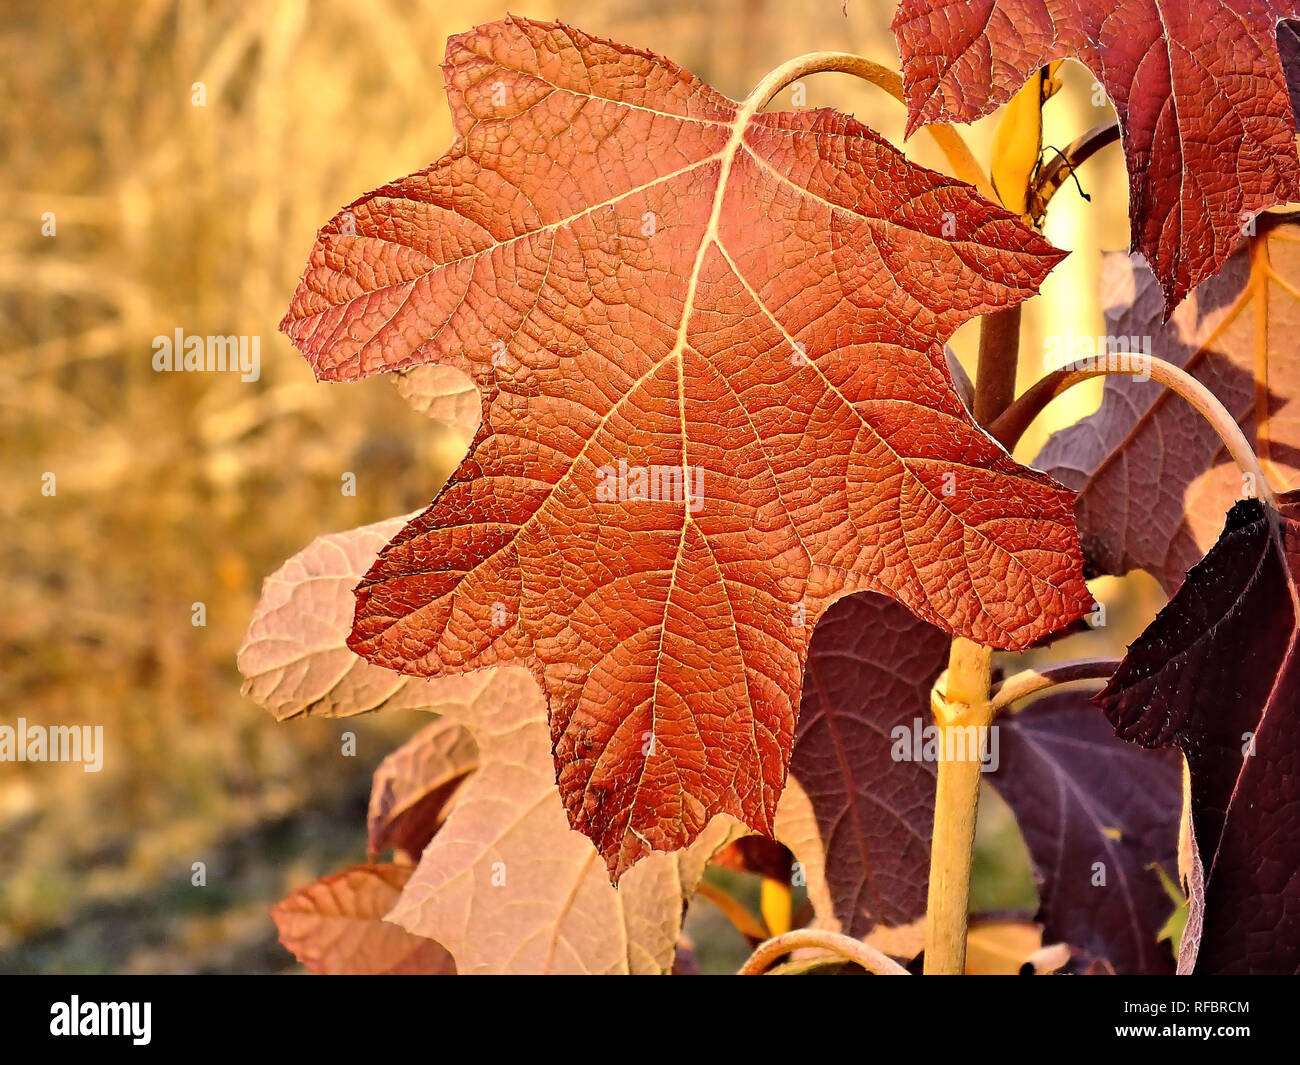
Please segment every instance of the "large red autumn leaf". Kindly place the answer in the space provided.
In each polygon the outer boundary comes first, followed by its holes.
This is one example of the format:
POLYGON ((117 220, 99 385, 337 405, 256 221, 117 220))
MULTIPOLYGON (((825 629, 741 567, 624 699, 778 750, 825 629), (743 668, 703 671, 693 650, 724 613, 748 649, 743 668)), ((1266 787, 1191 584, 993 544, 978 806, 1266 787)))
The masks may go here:
POLYGON ((996 646, 1021 648, 1088 609, 1067 493, 1046 477, 1017 465, 974 426, 952 387, 941 344, 962 320, 1026 299, 1061 256, 1039 236, 962 184, 912 165, 869 129, 833 111, 754 115, 662 58, 553 25, 512 18, 451 39, 444 68, 458 141, 439 162, 356 201, 323 229, 282 326, 322 379, 343 380, 435 362, 465 367, 483 395, 483 418, 467 458, 428 510, 398 534, 360 586, 352 647, 375 664, 431 676, 523 658, 548 693, 555 762, 570 821, 595 840, 615 877, 650 849, 681 848, 722 812, 769 834, 789 758, 808 636, 825 606, 852 590, 885 591, 933 624, 996 646))
MULTIPOLYGON (((371 666, 346 647, 355 581, 373 565, 377 552, 402 518, 320 538, 292 558, 266 581, 239 664, 249 677, 248 694, 282 716, 286 707, 345 716, 392 704, 424 710, 439 716, 381 763, 375 773, 368 819, 371 858, 392 847, 420 865, 365 866, 309 885, 272 910, 287 946, 317 971, 352 971, 381 961, 411 938, 446 945, 460 973, 665 973, 673 966, 686 905, 712 854, 742 832, 736 822, 721 818, 688 850, 653 855, 612 886, 592 842, 570 828, 555 783, 544 699, 533 678, 520 668, 496 668, 436 679, 404 677, 371 666), (398 691, 355 682, 369 671, 389 677, 398 691), (393 921, 409 925, 410 938, 393 921)), ((776 828, 798 854, 819 914, 833 910, 824 887, 823 857, 807 798, 791 780, 777 811, 776 828)))
MULTIPOLYGON (((1088 568, 1095 573, 1122 574, 1134 568, 1150 571, 1171 594, 1218 537, 1224 514, 1243 491, 1242 477, 1212 426, 1190 404, 1157 383, 1117 374, 1106 378, 1100 410, 1051 436, 1033 463, 1078 492, 1076 514, 1088 568)), ((1239 423, 1277 488, 1300 486, 1300 276, 1300 227, 1294 214, 1266 216, 1216 276, 1201 284, 1164 323, 1157 280, 1139 257, 1114 252, 1105 256, 1101 284, 1107 335, 1128 338, 1132 346, 1149 340, 1152 353, 1181 367, 1208 387, 1239 423)))
POLYGON ((1278 21, 1300 15, 1298 0, 1020 0, 901 0, 893 26, 900 48, 911 129, 938 120, 973 121, 1011 99, 1031 74, 1049 60, 1072 57, 1086 64, 1106 89, 1118 113, 1130 179, 1130 216, 1134 246, 1151 262, 1162 286, 1167 313, 1195 286, 1217 272, 1236 246, 1246 220, 1268 207, 1300 198, 1300 164, 1295 151, 1295 120, 1278 45, 1278 21))
POLYGON ((1300 663, 1300 492, 1279 497, 1279 514, 1257 500, 1240 501, 1229 514, 1221 538, 1136 643, 1097 700, 1121 737, 1148 747, 1176 746, 1185 753, 1191 780, 1192 851, 1189 919, 1180 950, 1179 972, 1224 973, 1300 973, 1300 663))

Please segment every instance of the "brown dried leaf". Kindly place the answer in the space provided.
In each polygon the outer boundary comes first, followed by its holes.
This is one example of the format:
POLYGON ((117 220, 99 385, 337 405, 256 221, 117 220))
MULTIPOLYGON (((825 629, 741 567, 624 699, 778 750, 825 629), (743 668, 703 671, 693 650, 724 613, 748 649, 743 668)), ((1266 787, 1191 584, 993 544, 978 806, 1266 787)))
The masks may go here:
POLYGON ((452 720, 440 719, 424 727, 401 747, 384 759, 375 772, 368 814, 368 851, 372 859, 390 848, 418 857, 443 821, 467 777, 478 765, 478 753, 469 731, 452 720))
POLYGON ((313 973, 324 975, 367 975, 456 974, 451 956, 437 942, 412 934, 382 920, 397 900, 412 870, 408 865, 361 865, 331 874, 294 891, 270 910, 283 945, 313 973))

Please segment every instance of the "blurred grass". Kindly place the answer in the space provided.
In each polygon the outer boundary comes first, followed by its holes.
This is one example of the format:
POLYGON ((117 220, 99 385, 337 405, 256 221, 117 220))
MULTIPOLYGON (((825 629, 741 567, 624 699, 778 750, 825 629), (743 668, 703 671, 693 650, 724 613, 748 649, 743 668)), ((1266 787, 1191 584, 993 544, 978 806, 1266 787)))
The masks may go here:
MULTIPOLYGON (((231 2, 10 0, 0 37, 0 64, 10 105, 0 110, 5 212, 0 217, 0 440, 5 490, 0 495, 6 608, 0 616, 2 721, 104 725, 107 760, 99 775, 68 765, 0 765, 0 971, 266 971, 292 967, 276 943, 265 906, 309 877, 364 857, 364 808, 370 770, 417 722, 406 716, 277 724, 240 696, 233 658, 264 576, 316 535, 387 517, 426 503, 459 457, 457 441, 405 407, 385 380, 322 386, 275 328, 319 226, 345 201, 436 158, 452 138, 438 69, 447 36, 506 13, 502 4, 475 0, 449 5, 400 0, 231 2), (214 374, 154 374, 151 339, 179 328, 192 335, 260 335, 263 375, 254 385, 214 374), (358 757, 339 756, 342 732, 358 733, 358 757), (190 888, 192 862, 207 862, 208 887, 190 888), (192 603, 206 603, 207 627, 190 625, 192 603), (340 494, 343 473, 356 473, 357 496, 340 494), (57 495, 41 495, 44 473, 56 474, 57 495), (206 106, 191 104, 196 82, 204 83, 206 106), (46 212, 54 214, 56 235, 41 235, 46 212)), ((812 49, 849 49, 896 65, 887 4, 814 5, 798 12, 773 0, 515 2, 514 13, 552 17, 671 56, 737 98, 779 61, 812 49)), ((1067 190, 1048 235, 1080 250, 1028 315, 1029 345, 1051 320, 1091 330, 1097 242, 1125 243, 1123 169, 1092 164, 1108 186, 1087 215, 1067 190)), ((839 105, 900 142, 904 112, 895 103, 841 75, 809 80, 808 105, 839 105)), ((1077 83, 1069 99, 1052 103, 1049 137, 1061 143, 1098 120, 1077 83)), ((907 151, 927 166, 941 162, 922 136, 907 151)), ((971 133, 978 152, 987 153, 990 120, 971 133)), ((975 332, 967 327, 956 343, 969 365, 975 332)))

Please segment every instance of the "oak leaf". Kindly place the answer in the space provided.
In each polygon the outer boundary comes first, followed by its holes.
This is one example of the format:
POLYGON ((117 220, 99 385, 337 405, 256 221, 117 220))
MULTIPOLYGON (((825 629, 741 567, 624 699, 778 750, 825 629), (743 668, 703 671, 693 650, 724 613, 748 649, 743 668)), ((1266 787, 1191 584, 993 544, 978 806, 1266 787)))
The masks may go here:
MULTIPOLYGON (((1127 375, 1107 376, 1099 411, 1053 434, 1033 463, 1078 493, 1076 512, 1088 573, 1122 574, 1132 569, 1148 570, 1171 594, 1218 537, 1224 513, 1242 493, 1242 478, 1213 428, 1184 400, 1157 383, 1127 375)), ((1151 353, 1181 367, 1211 390, 1240 425, 1278 487, 1300 487, 1300 348, 1300 227, 1292 214, 1262 217, 1255 235, 1245 240, 1220 274, 1201 285, 1163 323, 1159 285, 1140 257, 1111 252, 1104 259, 1101 288, 1107 334, 1136 349, 1149 343, 1151 353)))
POLYGON ((1190 910, 1180 949, 1180 973, 1300 973, 1300 769, 1300 628, 1300 492, 1279 497, 1277 513, 1259 500, 1240 500, 1229 513, 1222 536, 1128 653, 1097 701, 1121 737, 1146 747, 1178 747, 1185 754, 1191 781, 1191 833, 1190 910))
POLYGON ((440 161, 357 200, 322 229, 282 326, 322 380, 346 380, 433 363, 465 367, 481 392, 483 417, 467 458, 426 512, 401 531, 360 585, 351 646, 376 665, 433 676, 521 660, 537 673, 548 696, 555 765, 570 822, 594 839, 615 878, 652 849, 683 848, 720 812, 769 834, 786 773, 809 634, 828 603, 854 590, 884 591, 936 626, 1000 647, 1022 648, 1089 609, 1067 492, 1040 474, 1017 465, 974 425, 952 388, 942 344, 962 321, 1027 299, 1062 255, 1036 233, 965 185, 914 165, 871 130, 832 110, 754 115, 667 60, 566 27, 512 18, 451 39, 444 70, 458 140, 440 161))
POLYGON ((451 956, 436 942, 405 931, 382 920, 398 899, 402 886, 414 870, 409 865, 359 865, 322 878, 296 890, 271 908, 271 913, 284 946, 313 973, 324 975, 385 975, 456 974, 451 956))
POLYGON ((436 939, 449 949, 461 974, 490 973, 666 973, 672 969, 685 906, 713 854, 740 834, 737 823, 721 817, 688 849, 670 854, 655 854, 628 872, 616 887, 611 885, 592 842, 569 827, 555 786, 544 701, 531 675, 520 668, 499 667, 464 676, 438 679, 432 686, 448 698, 431 709, 470 732, 479 752, 479 767, 466 779, 444 823, 426 847, 389 919, 415 934, 436 939))
POLYGON ((1167 313, 1193 288, 1219 271, 1236 245, 1245 223, 1263 209, 1300 199, 1300 166, 1295 147, 1295 119, 1277 36, 1280 19, 1300 16, 1297 0, 1119 0, 1118 4, 1083 0, 901 0, 892 25, 901 51, 910 132, 935 120, 971 122, 1010 100, 1033 73, 1053 59, 1076 58, 1091 70, 1109 95, 1118 114, 1130 180, 1130 216, 1134 248, 1144 253, 1160 280, 1167 313))
POLYGON ((949 638, 882 595, 863 593, 837 601, 820 620, 810 647, 791 769, 811 802, 823 844, 828 887, 839 929, 900 957, 912 957, 921 950, 927 898, 930 841, 933 825, 936 766, 931 761, 912 757, 930 720, 930 689, 948 659, 949 638))
POLYGON ((477 750, 468 729, 453 721, 441 717, 423 728, 384 760, 375 771, 367 818, 369 855, 372 859, 391 848, 417 858, 445 819, 458 791, 479 763, 477 750))

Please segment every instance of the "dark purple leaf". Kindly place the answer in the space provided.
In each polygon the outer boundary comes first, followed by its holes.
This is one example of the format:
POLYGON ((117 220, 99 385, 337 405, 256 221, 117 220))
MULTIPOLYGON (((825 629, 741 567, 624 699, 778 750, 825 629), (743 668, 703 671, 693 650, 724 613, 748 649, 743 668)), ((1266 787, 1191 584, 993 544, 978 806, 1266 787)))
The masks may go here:
POLYGON ((1280 516, 1255 499, 1236 503, 1219 540, 1136 643, 1097 700, 1121 736, 1145 747, 1180 747, 1186 754, 1191 775, 1193 844, 1190 911, 1179 960, 1180 973, 1300 973, 1300 689, 1300 656, 1297 652, 1297 575, 1300 571, 1300 494, 1292 493, 1279 499, 1280 516))
POLYGON ((929 691, 947 659, 949 638, 882 595, 864 593, 838 600, 819 621, 810 646, 791 770, 810 798, 825 845, 828 882, 843 932, 861 937, 880 924, 894 927, 915 923, 925 914, 936 770, 930 761, 894 761, 891 731, 898 726, 910 732, 929 723, 929 691))
POLYGON ((1148 752, 1117 739, 1105 718, 1080 692, 1049 696, 1000 721, 999 766, 991 780, 1017 816, 1039 883, 1044 942, 1066 941, 1088 960, 1106 959, 1117 973, 1172 973, 1172 954, 1156 937, 1174 907, 1152 865, 1158 863, 1171 875, 1175 875, 1181 795, 1181 763, 1174 751, 1148 752))

